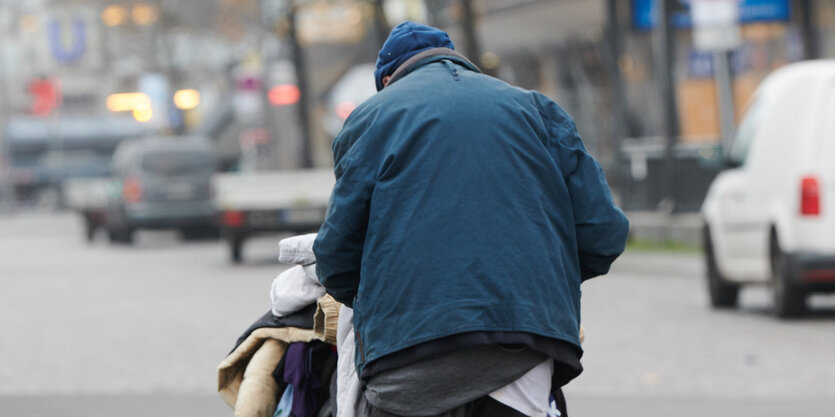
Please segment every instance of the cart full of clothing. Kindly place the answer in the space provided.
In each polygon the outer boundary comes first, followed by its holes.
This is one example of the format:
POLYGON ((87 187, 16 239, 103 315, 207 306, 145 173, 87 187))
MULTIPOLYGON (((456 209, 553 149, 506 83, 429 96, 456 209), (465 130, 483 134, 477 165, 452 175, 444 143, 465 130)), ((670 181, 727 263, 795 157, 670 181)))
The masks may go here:
POLYGON ((293 266, 277 275, 270 289, 271 309, 253 323, 237 340, 232 350, 218 366, 218 393, 233 410, 235 417, 314 417, 318 416, 353 417, 361 406, 362 395, 354 364, 354 349, 352 311, 326 294, 315 274, 315 259, 312 248, 316 233, 281 240, 279 244, 279 261, 293 266))

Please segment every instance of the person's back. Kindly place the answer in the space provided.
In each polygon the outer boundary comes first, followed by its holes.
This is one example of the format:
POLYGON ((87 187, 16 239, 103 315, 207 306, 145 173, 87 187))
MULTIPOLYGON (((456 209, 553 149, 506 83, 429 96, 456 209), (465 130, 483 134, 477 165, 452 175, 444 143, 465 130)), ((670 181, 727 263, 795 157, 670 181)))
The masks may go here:
POLYGON ((453 50, 429 47, 389 71, 388 86, 352 113, 333 145, 337 179, 329 214, 315 244, 320 280, 337 300, 355 308, 358 372, 367 384, 367 396, 373 406, 391 413, 410 415, 438 414, 481 397, 519 378, 541 363, 554 359, 555 384, 561 385, 580 373, 579 319, 581 279, 602 274, 624 247, 626 219, 614 206, 598 165, 585 152, 571 120, 556 104, 539 94, 518 89, 485 75, 453 50), (443 389, 419 389, 435 381, 443 389), (432 398, 447 392, 449 401, 432 398), (428 403, 419 413, 415 408, 419 402, 428 403), (507 351, 509 344, 520 349, 507 351))

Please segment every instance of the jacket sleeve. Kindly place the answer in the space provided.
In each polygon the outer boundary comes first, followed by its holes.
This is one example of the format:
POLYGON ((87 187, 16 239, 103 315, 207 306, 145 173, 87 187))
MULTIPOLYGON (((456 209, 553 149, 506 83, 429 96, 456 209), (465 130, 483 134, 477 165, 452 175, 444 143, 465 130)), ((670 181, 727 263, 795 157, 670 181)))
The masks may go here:
POLYGON ((334 152, 336 181, 330 200, 326 217, 315 241, 313 248, 316 260, 316 270, 319 280, 329 294, 341 303, 351 307, 359 285, 362 255, 367 226, 371 194, 374 186, 374 176, 369 173, 370 161, 365 161, 358 156, 361 145, 350 142, 342 134, 334 140, 334 152))
POLYGON ((625 215, 614 203, 603 171, 599 164, 586 150, 573 121, 567 113, 554 102, 542 96, 547 102, 540 104, 549 134, 550 150, 562 172, 570 195, 573 210, 581 276, 582 281, 607 273, 614 260, 624 251, 629 231, 629 224, 625 215))

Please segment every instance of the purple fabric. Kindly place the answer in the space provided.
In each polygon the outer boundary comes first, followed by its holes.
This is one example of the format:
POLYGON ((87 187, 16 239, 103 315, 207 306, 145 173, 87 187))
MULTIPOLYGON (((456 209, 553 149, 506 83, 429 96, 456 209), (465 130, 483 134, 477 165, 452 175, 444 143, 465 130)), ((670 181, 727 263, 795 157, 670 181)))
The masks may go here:
POLYGON ((293 343, 288 347, 285 357, 284 381, 292 385, 294 389, 293 393, 292 414, 296 417, 310 417, 315 416, 318 410, 318 405, 315 394, 317 389, 321 388, 321 382, 316 374, 312 370, 310 360, 310 347, 308 343, 293 343))

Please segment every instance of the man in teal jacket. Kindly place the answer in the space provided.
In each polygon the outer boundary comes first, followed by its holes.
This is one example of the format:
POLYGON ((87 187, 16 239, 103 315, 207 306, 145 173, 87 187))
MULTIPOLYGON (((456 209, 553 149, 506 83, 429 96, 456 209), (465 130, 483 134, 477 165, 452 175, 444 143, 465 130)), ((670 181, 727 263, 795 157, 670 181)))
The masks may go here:
POLYGON ((580 374, 580 282, 605 273, 624 248, 628 231, 627 218, 613 203, 602 169, 586 151, 570 116, 543 94, 519 89, 481 73, 476 66, 456 52, 446 32, 406 21, 394 28, 379 54, 375 76, 379 92, 353 111, 333 143, 336 180, 327 217, 314 244, 319 279, 333 297, 354 309, 357 372, 364 383, 371 415, 522 415, 547 407, 547 394, 580 374), (547 390, 532 400, 496 393, 523 379, 547 390))

